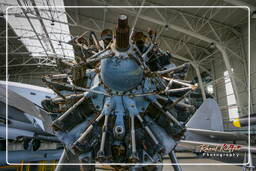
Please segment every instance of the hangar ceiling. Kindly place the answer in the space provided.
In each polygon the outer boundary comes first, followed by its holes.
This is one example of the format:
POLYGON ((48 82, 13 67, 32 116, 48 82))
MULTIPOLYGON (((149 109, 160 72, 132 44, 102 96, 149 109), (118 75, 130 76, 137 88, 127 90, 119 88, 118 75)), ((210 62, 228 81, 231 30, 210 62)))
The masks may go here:
MULTIPOLYGON (((62 7, 56 10, 56 5, 75 6, 109 6, 113 5, 156 6, 169 5, 176 6, 191 5, 210 6, 233 5, 222 0, 198 0, 191 2, 187 0, 182 1, 178 0, 166 1, 168 0, 162 0, 155 2, 151 0, 143 1, 127 0, 122 2, 111 0, 104 0, 84 1, 80 0, 70 1, 66 0, 64 1, 43 1, 13 0, 9 1, 5 0, 1 0, 0 4, 2 16, 1 20, 6 17, 5 11, 8 5, 15 5, 13 6, 23 5, 52 6, 52 9, 42 9, 32 8, 28 10, 22 9, 10 9, 10 20, 21 21, 28 23, 23 25, 16 25, 14 29, 11 24, 9 28, 14 34, 23 31, 21 35, 12 36, 10 41, 9 48, 16 47, 15 51, 9 50, 9 67, 19 67, 28 64, 24 58, 33 59, 28 63, 33 67, 32 63, 48 66, 55 66, 53 58, 58 57, 72 57, 72 47, 66 46, 68 39, 83 33, 88 30, 91 31, 100 32, 104 27, 109 28, 114 28, 117 14, 126 13, 129 17, 130 25, 134 24, 133 21, 137 17, 136 29, 145 31, 149 28, 155 29, 159 34, 160 41, 163 47, 168 49, 172 52, 189 59, 194 56, 199 60, 210 55, 210 44, 179 32, 168 28, 171 25, 177 25, 183 28, 206 36, 217 41, 226 42, 232 38, 237 38, 240 31, 240 26, 247 22, 247 10, 236 8, 232 9, 224 8, 162 8, 156 9, 146 8, 142 9, 136 8, 80 8, 67 8, 64 12, 62 7), (24 43, 27 50, 21 49, 21 45, 18 44, 19 40, 25 40, 26 37, 32 44, 24 43), (40 51, 40 57, 33 57, 33 50, 30 49, 36 49, 40 51), (59 16, 66 16, 67 22, 63 21, 59 16), (29 24, 27 20, 33 21, 34 29, 29 24), (37 38, 41 39, 41 43, 33 43, 37 38), (156 21, 161 21, 167 25, 159 25, 156 21), (69 30, 61 28, 68 26, 69 30), (65 40, 60 35, 65 35, 65 40), (22 62, 18 59, 22 57, 22 62)), ((1 41, 5 42, 4 27, 1 27, 1 41)), ((256 6, 256 2, 242 0, 245 4, 249 3, 253 6, 256 6)), ((1 56, 5 56, 5 46, 3 45, 1 49, 1 56)), ((1 58, 1 65, 5 61, 1 58)))

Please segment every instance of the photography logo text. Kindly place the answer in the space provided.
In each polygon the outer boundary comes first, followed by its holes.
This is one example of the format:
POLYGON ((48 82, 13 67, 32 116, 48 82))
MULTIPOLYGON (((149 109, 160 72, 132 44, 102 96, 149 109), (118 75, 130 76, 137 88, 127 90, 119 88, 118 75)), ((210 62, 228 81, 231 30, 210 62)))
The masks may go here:
POLYGON ((231 144, 213 145, 204 144, 199 146, 201 154, 202 153, 203 153, 203 157, 235 157, 239 157, 239 151, 241 150, 241 146, 239 145, 231 144))

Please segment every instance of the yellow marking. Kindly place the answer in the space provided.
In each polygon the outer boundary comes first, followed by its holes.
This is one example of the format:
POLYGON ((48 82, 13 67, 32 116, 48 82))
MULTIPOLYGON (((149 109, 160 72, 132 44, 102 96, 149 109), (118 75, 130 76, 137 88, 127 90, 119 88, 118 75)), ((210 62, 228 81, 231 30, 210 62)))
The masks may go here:
POLYGON ((24 164, 24 160, 21 161, 20 171, 23 171, 24 164))
POLYGON ((236 128, 241 128, 241 126, 239 118, 235 118, 233 121, 233 126, 238 127, 236 128))
POLYGON ((30 165, 26 165, 26 171, 30 171, 30 165))

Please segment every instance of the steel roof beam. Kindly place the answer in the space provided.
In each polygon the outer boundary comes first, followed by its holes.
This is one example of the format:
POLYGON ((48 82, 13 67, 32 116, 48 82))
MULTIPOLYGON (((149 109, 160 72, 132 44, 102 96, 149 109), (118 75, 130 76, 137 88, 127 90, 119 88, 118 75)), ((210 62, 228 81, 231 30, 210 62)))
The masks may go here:
POLYGON ((34 0, 30 0, 33 6, 34 11, 35 9, 36 14, 38 17, 38 19, 45 34, 47 38, 53 53, 56 54, 56 52, 54 48, 53 43, 52 44, 51 39, 46 28, 42 19, 39 11, 37 7, 35 6, 37 6, 34 0))
MULTIPOLYGON (((221 52, 224 62, 232 83, 233 89, 234 87, 234 92, 238 105, 241 111, 241 107, 239 97, 238 88, 236 84, 235 79, 233 75, 233 73, 231 69, 232 68, 227 54, 226 51, 221 43, 214 40, 198 33, 188 30, 176 25, 172 24, 170 24, 169 27, 171 29, 175 30, 175 31, 183 33, 192 37, 196 39, 202 40, 202 41, 210 43, 214 43, 219 51, 221 52)), ((164 22, 141 14, 139 17, 140 18, 146 21, 154 23, 160 25, 165 26, 166 24, 164 22)), ((124 9, 120 9, 132 15, 136 15, 136 13, 132 11, 124 9)))
POLYGON ((37 38, 41 45, 43 49, 47 55, 48 57, 48 53, 43 44, 34 26, 33 25, 33 24, 30 19, 25 10, 22 6, 23 6, 21 2, 19 1, 21 0, 17 0, 18 3, 22 11, 26 17, 31 27, 36 35, 37 38))

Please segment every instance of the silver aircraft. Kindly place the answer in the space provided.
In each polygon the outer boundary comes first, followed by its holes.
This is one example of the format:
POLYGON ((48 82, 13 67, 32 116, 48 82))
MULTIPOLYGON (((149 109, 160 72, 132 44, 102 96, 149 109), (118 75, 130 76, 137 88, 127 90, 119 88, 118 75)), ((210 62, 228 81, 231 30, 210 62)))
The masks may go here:
POLYGON ((1 120, 0 125, 0 134, 1 146, 7 146, 5 141, 7 138, 9 147, 8 156, 9 156, 7 161, 5 157, 6 156, 5 151, 0 151, 0 165, 5 165, 6 162, 11 163, 20 163, 23 159, 23 161, 28 162, 46 160, 56 160, 60 157, 62 150, 60 149, 55 150, 43 149, 40 148, 41 144, 45 142, 50 143, 57 143, 60 141, 54 136, 49 124, 51 120, 48 115, 46 111, 41 108, 40 100, 56 96, 51 91, 42 87, 32 86, 32 85, 10 82, 9 83, 8 91, 6 91, 6 85, 5 81, 0 81, 0 116, 1 120), (18 150, 11 150, 13 144, 18 144, 22 145, 22 149, 18 150), (6 107, 8 107, 8 112, 6 111, 6 107), (6 126, 7 128, 7 136, 6 133, 6 126), (6 97, 6 92, 8 93, 6 97), (6 103, 7 98, 8 102, 6 103))

